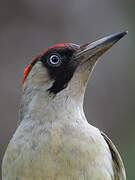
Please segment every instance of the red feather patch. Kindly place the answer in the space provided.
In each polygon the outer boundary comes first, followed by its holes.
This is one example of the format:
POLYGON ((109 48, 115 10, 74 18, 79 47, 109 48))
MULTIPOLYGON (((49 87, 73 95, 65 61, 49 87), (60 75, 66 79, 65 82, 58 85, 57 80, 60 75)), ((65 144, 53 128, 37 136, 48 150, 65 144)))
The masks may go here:
POLYGON ((42 55, 49 50, 56 47, 60 47, 68 45, 71 45, 73 43, 60 43, 62 44, 58 44, 50 47, 39 54, 34 58, 30 64, 26 67, 24 71, 24 75, 22 83, 22 87, 24 83, 32 67, 32 65, 38 57, 42 55))

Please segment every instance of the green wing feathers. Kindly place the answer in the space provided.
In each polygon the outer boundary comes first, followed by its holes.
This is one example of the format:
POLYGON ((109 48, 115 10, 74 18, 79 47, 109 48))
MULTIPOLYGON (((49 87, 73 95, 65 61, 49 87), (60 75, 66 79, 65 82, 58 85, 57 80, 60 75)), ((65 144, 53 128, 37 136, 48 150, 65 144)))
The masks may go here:
POLYGON ((114 180, 126 180, 126 175, 124 165, 123 163, 120 155, 114 144, 112 142, 107 136, 107 135, 102 132, 101 133, 102 135, 106 141, 108 145, 112 156, 113 162, 113 166, 114 170, 115 178, 114 180))

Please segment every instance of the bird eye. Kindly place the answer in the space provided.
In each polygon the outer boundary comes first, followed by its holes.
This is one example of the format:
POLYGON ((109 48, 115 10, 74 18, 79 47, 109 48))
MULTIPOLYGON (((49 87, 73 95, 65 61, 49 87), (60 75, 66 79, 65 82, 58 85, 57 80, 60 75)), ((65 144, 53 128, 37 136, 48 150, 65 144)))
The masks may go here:
POLYGON ((56 55, 51 55, 48 60, 49 65, 56 66, 57 67, 61 64, 61 60, 60 56, 56 55))

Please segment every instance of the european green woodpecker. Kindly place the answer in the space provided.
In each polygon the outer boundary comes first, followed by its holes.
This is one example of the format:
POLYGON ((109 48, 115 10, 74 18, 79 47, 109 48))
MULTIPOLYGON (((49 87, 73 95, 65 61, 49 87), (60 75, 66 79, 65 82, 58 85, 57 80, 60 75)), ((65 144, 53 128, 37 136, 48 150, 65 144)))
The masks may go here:
POLYGON ((128 32, 121 32, 106 37, 92 43, 88 43, 82 46, 70 43, 59 44, 49 48, 37 56, 24 71, 23 87, 23 91, 20 108, 19 124, 17 129, 10 141, 3 159, 2 168, 2 180, 126 180, 125 169, 121 158, 116 148, 109 138, 97 128, 88 123, 83 110, 83 106, 84 96, 88 80, 99 57, 104 53, 128 32))

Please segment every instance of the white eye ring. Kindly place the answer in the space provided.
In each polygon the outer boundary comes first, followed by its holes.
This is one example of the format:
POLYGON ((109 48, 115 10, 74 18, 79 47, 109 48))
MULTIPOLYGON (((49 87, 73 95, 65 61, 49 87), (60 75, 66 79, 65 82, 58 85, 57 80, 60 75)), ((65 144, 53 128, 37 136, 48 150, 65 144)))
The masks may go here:
POLYGON ((49 59, 49 62, 51 65, 58 66, 61 64, 61 58, 57 55, 51 55, 49 59))

